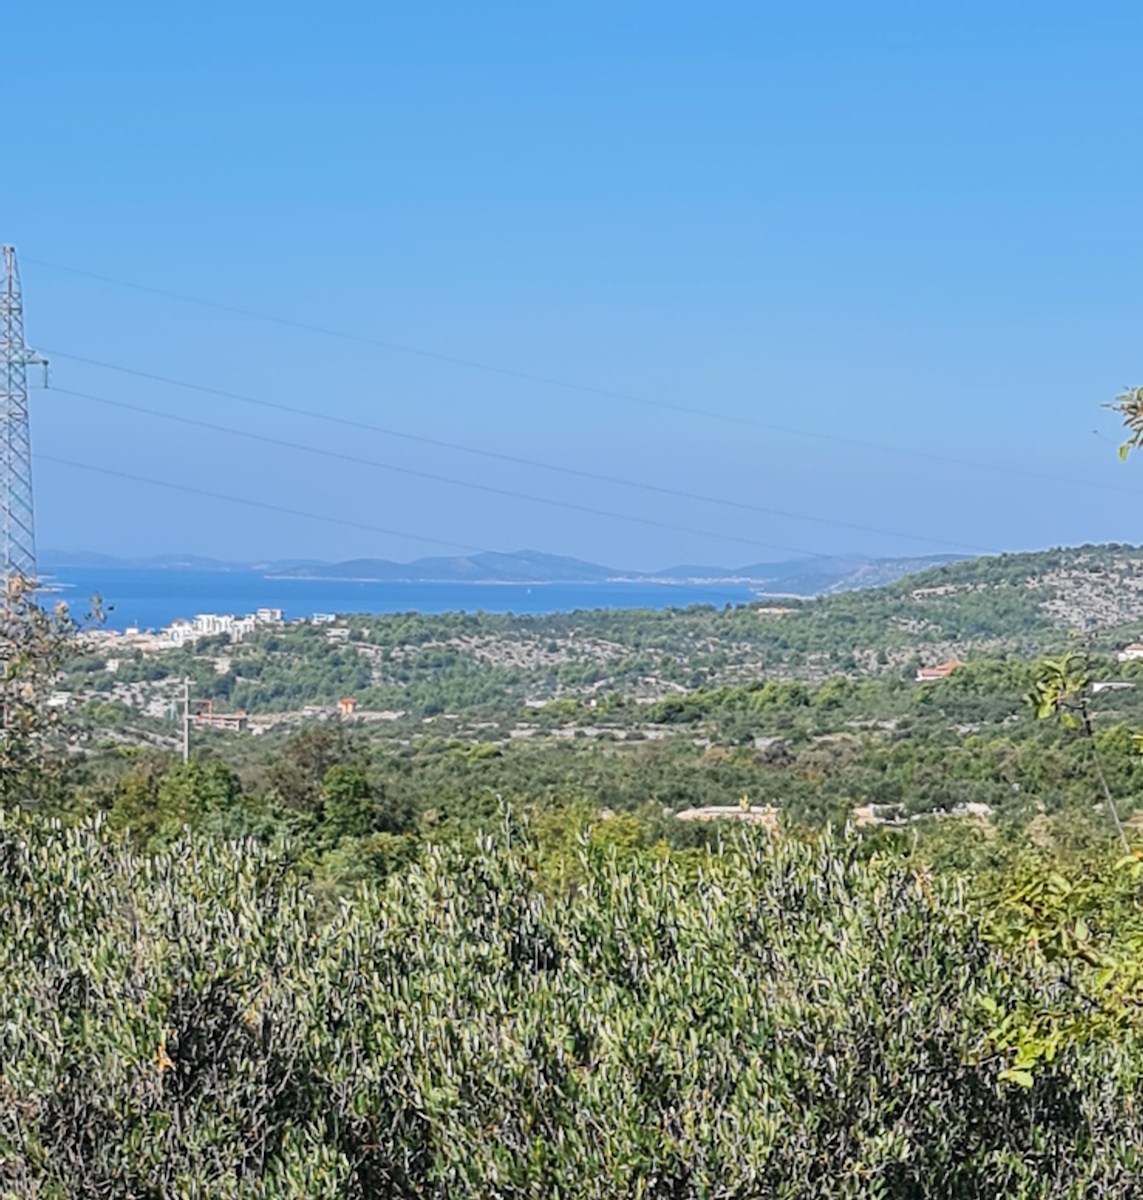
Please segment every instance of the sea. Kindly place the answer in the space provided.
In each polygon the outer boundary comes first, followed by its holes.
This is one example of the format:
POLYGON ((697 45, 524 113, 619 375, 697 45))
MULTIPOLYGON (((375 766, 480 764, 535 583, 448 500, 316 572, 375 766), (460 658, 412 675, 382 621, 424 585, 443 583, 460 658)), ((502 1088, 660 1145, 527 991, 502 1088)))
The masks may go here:
POLYGON ((105 617, 102 627, 119 631, 131 626, 159 630, 177 619, 208 613, 243 615, 262 607, 281 608, 287 621, 323 614, 353 614, 473 612, 535 614, 606 608, 629 609, 741 604, 755 597, 749 584, 656 583, 638 582, 560 583, 377 582, 269 577, 257 573, 160 569, 60 568, 49 577, 49 589, 40 603, 65 600, 73 616, 81 621, 92 608, 92 598, 100 597, 105 617))

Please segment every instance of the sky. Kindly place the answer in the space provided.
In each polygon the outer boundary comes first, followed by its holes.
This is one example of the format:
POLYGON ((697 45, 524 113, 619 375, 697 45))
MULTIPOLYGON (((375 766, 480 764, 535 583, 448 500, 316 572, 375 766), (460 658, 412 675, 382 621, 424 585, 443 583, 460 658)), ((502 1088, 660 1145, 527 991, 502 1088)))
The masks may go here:
POLYGON ((1126 3, 635 3, 249 3, 42 2, 5 13, 5 186, 0 193, 0 237, 20 251, 29 342, 52 357, 51 386, 31 395, 39 546, 135 556, 175 552, 235 559, 390 557, 529 547, 642 570, 679 562, 739 565, 808 553, 893 555, 1012 550, 1140 537, 1143 464, 1116 462, 1116 422, 1099 405, 1142 379, 1142 95, 1136 79, 1143 7, 1126 3), (340 424, 249 403, 240 396, 339 418, 340 424))

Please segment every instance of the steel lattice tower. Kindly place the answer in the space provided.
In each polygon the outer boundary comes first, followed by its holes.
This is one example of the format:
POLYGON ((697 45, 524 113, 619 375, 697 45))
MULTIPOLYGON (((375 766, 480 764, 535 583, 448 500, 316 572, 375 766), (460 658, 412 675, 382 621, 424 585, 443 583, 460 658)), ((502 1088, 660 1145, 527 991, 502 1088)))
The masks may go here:
POLYGON ((6 245, 2 247, 3 279, 0 291, 0 540, 0 567, 5 584, 18 575, 33 581, 37 575, 34 523, 27 371, 28 364, 47 364, 45 359, 27 347, 25 340, 21 289, 15 247, 6 245))

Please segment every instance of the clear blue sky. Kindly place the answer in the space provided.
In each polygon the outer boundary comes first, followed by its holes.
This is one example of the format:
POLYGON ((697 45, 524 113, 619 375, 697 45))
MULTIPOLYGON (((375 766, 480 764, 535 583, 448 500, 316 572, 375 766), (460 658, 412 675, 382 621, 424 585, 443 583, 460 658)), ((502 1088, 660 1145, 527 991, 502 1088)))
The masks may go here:
MULTIPOLYGON (((0 235, 22 252, 29 340, 62 351, 528 457, 917 536, 912 540, 631 491, 282 416, 58 359, 56 385, 460 478, 804 550, 903 553, 945 550, 945 540, 1008 550, 1087 540, 1139 540, 1143 466, 1114 462, 1115 423, 1097 405, 1143 377, 1141 8, 1138 4, 680 3, 186 4, 64 2, 16 5, 5 17, 5 170, 0 235), (459 357, 806 430, 1003 466, 991 472, 637 406, 161 299, 38 265, 41 260, 459 357)), ((681 561, 739 563, 785 557, 776 550, 540 506, 231 439, 47 392, 33 395, 37 452, 466 544, 509 550, 526 546, 640 568, 681 561)), ((40 545, 132 554, 184 551, 227 557, 413 557, 441 547, 191 497, 41 462, 36 474, 40 545)))

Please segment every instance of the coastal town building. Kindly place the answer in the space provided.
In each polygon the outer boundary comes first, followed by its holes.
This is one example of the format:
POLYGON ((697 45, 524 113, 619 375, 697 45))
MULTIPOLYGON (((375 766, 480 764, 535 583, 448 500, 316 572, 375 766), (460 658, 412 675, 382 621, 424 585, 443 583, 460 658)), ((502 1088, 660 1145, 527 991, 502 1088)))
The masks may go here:
POLYGON ((234 732, 244 732, 248 725, 248 715, 243 709, 230 713, 218 713, 213 711, 212 701, 208 699, 202 702, 194 718, 196 725, 234 732))
POLYGON ((920 682, 936 681, 946 678, 962 664, 957 660, 949 660, 938 665, 927 667, 922 667, 917 671, 916 680, 920 682))
POLYGON ((739 805, 709 806, 687 809, 674 814, 677 820, 685 822, 705 822, 717 820, 729 820, 762 825, 769 829, 776 829, 778 822, 778 808, 769 805, 756 807, 739 805))
POLYGON ((282 624, 282 611, 278 609, 262 608, 252 615, 240 616, 229 614, 198 614, 191 620, 177 620, 160 632, 161 636, 169 646, 179 647, 212 636, 224 635, 237 642, 261 627, 278 625, 282 624))

